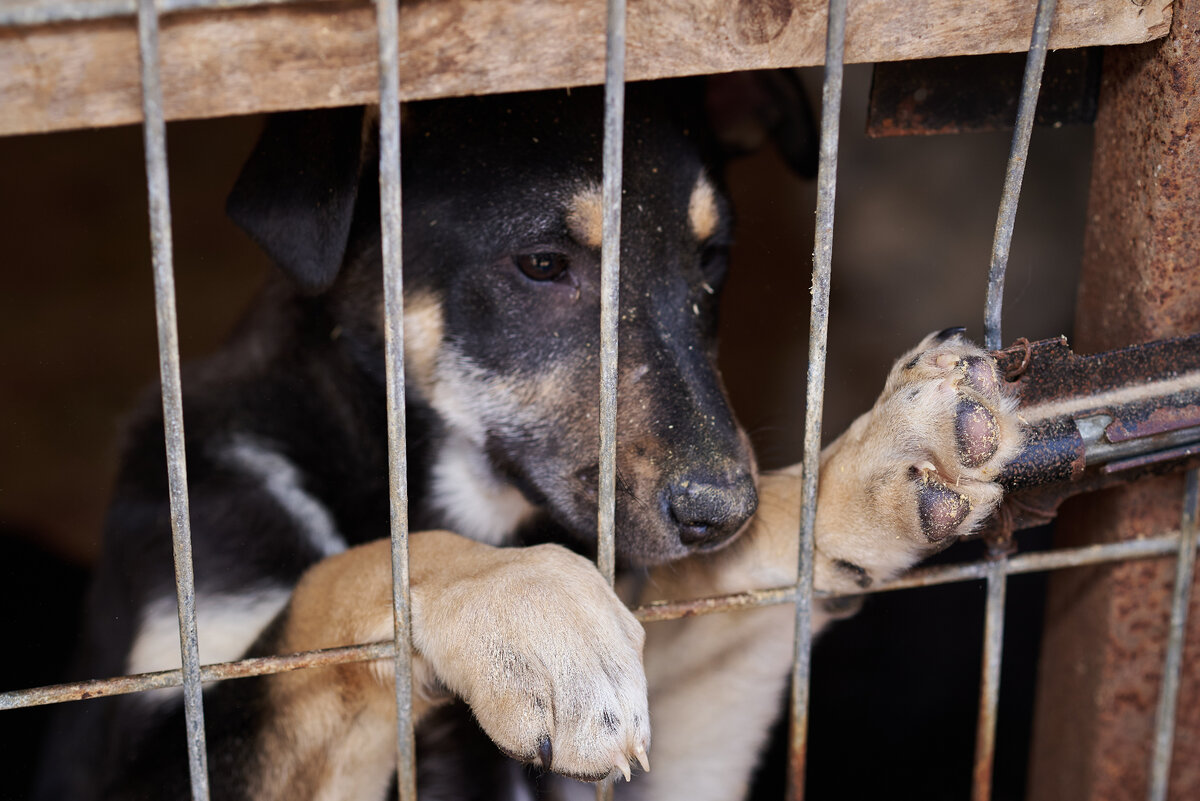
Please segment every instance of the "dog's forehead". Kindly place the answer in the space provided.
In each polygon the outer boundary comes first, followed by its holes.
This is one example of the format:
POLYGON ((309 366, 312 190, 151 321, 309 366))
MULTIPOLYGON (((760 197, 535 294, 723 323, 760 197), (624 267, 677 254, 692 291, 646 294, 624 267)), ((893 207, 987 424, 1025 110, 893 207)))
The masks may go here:
MULTIPOLYGON (((603 222, 603 197, 601 183, 594 182, 581 182, 568 196, 565 203, 565 217, 570 234, 580 243, 591 248, 600 248, 603 222)), ((706 241, 716 233, 721 223, 722 211, 716 187, 705 170, 697 168, 686 195, 686 207, 681 204, 673 204, 680 210, 686 208, 686 218, 688 228, 693 238, 700 242, 706 241)), ((660 228, 663 220, 660 216, 656 227, 660 228)), ((686 171, 681 177, 687 178, 686 171)))
MULTIPOLYGON (((550 185, 560 190, 567 184, 589 185, 601 179, 603 135, 603 94, 596 87, 457 99, 412 104, 406 111, 406 171, 452 183, 469 181, 475 188, 550 185)), ((656 86, 630 86, 624 126, 625 191, 642 194, 674 183, 676 196, 690 191, 702 164, 708 135, 699 103, 691 103, 691 97, 656 86)))

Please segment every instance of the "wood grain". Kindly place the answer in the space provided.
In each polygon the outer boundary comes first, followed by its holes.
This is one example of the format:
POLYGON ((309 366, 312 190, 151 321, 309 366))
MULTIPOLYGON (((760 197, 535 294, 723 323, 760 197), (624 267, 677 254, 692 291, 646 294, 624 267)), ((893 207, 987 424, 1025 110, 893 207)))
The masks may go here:
MULTIPOLYGON (((161 45, 166 118, 198 118, 293 108, 332 106, 374 101, 377 91, 373 6, 363 2, 323 2, 238 10, 180 12, 163 17, 161 45)), ((598 0, 411 0, 400 7, 401 96, 409 99, 595 84, 603 80, 604 4, 598 0)), ((123 124, 140 121, 136 29, 132 18, 0 29, 0 135, 123 124)), ((680 75, 819 64, 824 56, 824 0, 630 0, 628 15, 628 77, 633 80, 680 75)), ((867 62, 1022 50, 1027 48, 1035 4, 1029 0, 857 0, 850 5, 847 38, 848 61, 867 62)), ((1060 0, 1051 46, 1057 48, 1144 42, 1167 34, 1171 16, 1171 0, 1060 0)))

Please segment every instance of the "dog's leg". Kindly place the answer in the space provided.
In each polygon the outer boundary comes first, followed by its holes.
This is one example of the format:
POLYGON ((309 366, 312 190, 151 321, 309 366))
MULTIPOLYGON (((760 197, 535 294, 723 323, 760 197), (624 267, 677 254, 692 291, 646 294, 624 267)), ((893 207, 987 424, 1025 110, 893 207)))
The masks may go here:
MULTIPOLYGON (((875 406, 823 452, 816 527, 815 586, 822 590, 853 591, 892 577, 971 530, 991 513, 1002 494, 995 480, 1001 467, 1015 456, 1023 441, 1013 402, 1005 393, 990 356, 953 333, 933 335, 899 360, 875 406)), ((655 729, 654 771, 630 784, 627 796, 662 801, 731 801, 745 796, 755 762, 786 687, 793 650, 793 607, 787 605, 648 625, 645 660, 655 729)), ((727 550, 654 571, 646 599, 683 599, 793 583, 797 565, 801 472, 796 468, 762 477, 759 512, 741 537, 727 550)), ((848 609, 830 602, 814 609, 814 631, 848 609)))
MULTIPOLYGON (((576 777, 595 779, 624 770, 649 748, 649 720, 641 658, 644 631, 588 561, 557 546, 499 549, 446 532, 423 532, 410 538, 414 671, 414 714, 418 717, 451 692, 466 700, 483 728, 500 748, 516 758, 576 777)), ((257 799, 328 798, 382 798, 395 759, 393 673, 389 659, 376 662, 281 674, 270 679, 269 708, 259 742, 257 799)), ((300 582, 280 623, 279 648, 303 650, 385 639, 392 635, 389 543, 381 540, 329 558, 312 568, 300 582)))

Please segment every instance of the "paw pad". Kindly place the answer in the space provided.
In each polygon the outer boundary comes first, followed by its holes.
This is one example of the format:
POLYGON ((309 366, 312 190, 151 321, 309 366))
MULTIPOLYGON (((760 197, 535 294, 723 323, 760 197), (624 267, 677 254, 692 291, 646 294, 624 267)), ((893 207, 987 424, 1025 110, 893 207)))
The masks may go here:
POLYGON ((967 356, 962 361, 962 366, 965 376, 965 383, 972 388, 986 397, 991 397, 1000 392, 1000 384, 994 360, 985 357, 975 356, 967 356))
POLYGON ((974 468, 981 466, 995 454, 999 446, 999 425, 994 415, 983 405, 969 398, 961 398, 957 405, 955 421, 955 429, 960 460, 965 467, 974 468))
POLYGON ((970 499, 954 491, 937 481, 925 476, 920 480, 921 485, 918 491, 918 514, 922 531, 931 542, 939 542, 953 535, 972 510, 970 499))

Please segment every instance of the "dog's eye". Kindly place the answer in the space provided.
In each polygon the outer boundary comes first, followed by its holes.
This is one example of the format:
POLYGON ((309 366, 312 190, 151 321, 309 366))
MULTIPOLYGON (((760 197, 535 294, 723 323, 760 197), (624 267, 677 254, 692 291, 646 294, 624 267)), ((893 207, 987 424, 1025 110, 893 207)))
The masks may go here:
POLYGON ((555 279, 569 267, 569 260, 566 254, 548 252, 517 255, 513 257, 514 264, 529 278, 536 281, 547 281, 555 279))

